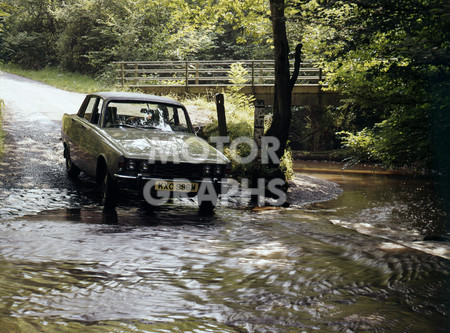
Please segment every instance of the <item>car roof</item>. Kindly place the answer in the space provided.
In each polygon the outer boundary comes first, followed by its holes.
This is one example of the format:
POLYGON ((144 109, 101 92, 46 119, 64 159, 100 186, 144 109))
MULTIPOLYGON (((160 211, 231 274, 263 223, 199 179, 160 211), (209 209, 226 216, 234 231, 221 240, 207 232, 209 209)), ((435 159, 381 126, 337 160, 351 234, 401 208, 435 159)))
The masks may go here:
POLYGON ((141 93, 121 92, 97 92, 89 94, 89 96, 99 96, 107 101, 114 100, 120 100, 141 101, 145 101, 150 102, 170 104, 174 105, 183 106, 180 102, 170 98, 153 95, 141 93))

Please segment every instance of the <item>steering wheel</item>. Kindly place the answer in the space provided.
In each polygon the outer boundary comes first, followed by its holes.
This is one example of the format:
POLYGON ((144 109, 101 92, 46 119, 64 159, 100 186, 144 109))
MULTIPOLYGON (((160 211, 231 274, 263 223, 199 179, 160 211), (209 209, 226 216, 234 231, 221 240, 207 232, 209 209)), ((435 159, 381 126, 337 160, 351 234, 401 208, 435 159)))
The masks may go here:
POLYGON ((125 120, 126 125, 127 124, 134 124, 136 121, 138 117, 133 116, 128 118, 125 120))

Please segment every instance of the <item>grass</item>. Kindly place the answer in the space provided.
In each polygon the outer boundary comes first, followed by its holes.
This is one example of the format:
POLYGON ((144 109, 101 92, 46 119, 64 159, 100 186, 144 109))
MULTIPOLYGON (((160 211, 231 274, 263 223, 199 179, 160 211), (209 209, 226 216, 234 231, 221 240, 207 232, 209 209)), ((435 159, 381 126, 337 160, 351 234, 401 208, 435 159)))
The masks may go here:
POLYGON ((108 91, 115 90, 115 88, 104 83, 90 76, 70 72, 62 71, 57 68, 50 67, 40 70, 32 70, 24 69, 19 66, 12 64, 0 64, 0 70, 10 73, 26 77, 64 90, 82 93, 89 93, 101 91, 108 91))

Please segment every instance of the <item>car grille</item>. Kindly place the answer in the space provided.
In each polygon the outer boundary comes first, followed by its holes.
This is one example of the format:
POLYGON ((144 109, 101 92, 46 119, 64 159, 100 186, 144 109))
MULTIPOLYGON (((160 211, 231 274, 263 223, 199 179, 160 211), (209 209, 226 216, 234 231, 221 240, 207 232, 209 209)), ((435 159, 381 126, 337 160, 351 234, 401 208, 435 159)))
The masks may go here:
POLYGON ((163 164, 161 163, 152 164, 150 169, 153 177, 162 178, 178 178, 195 179, 199 179, 203 178, 203 164, 192 164, 182 163, 178 164, 168 163, 163 164))

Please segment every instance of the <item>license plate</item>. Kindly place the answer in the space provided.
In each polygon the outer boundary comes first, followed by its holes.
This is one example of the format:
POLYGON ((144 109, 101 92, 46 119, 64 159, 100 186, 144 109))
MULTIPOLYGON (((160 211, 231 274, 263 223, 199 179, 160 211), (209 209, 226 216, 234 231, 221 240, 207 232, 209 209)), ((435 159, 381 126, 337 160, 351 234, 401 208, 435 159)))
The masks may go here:
POLYGON ((155 184, 155 190, 159 191, 163 191, 184 192, 198 192, 199 185, 198 183, 184 182, 180 182, 176 181, 172 182, 168 181, 156 181, 155 184))

